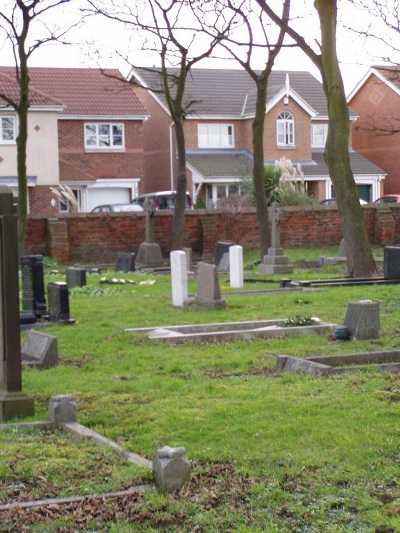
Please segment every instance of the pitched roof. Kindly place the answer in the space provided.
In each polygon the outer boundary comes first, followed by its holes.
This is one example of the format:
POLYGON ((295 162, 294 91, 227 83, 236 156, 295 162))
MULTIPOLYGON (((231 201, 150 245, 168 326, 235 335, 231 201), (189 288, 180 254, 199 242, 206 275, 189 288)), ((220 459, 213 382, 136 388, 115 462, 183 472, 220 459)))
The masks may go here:
MULTIPOLYGON (((61 114, 67 116, 120 116, 143 117, 147 115, 147 111, 135 93, 120 72, 116 69, 104 69, 106 70, 83 68, 54 68, 30 67, 29 71, 31 96, 36 89, 61 101, 64 106, 64 110, 61 114)), ((0 72, 15 78, 15 67, 1 67, 0 72)))
POLYGON ((390 66, 373 66, 373 70, 380 74, 382 78, 391 83, 400 90, 400 65, 390 66))
MULTIPOLYGON (((15 69, 13 69, 13 76, 4 73, 0 70, 0 106, 3 107, 3 105, 8 106, 9 104, 7 100, 1 96, 2 93, 13 102, 18 103, 20 98, 18 82, 15 77, 15 69)), ((35 89, 32 87, 30 91, 30 105, 36 107, 36 106, 55 107, 53 106, 61 107, 62 105, 61 101, 51 97, 44 93, 35 89)))
MULTIPOLYGON (((254 114, 256 89, 254 82, 245 70, 237 69, 210 69, 194 68, 189 71, 186 83, 185 100, 188 110, 187 116, 216 117, 241 117, 246 114, 254 114)), ((271 72, 269 80, 267 102, 271 101, 277 93, 286 86, 286 78, 288 74, 290 88, 314 109, 319 116, 326 117, 328 113, 325 94, 321 83, 307 71, 280 71, 276 70, 271 72)), ((161 82, 160 69, 135 68, 130 75, 136 76, 145 83, 149 90, 153 89, 155 95, 165 107, 166 103, 164 95, 159 92, 162 88, 161 82)), ((170 68, 168 72, 172 83, 179 69, 170 68)))

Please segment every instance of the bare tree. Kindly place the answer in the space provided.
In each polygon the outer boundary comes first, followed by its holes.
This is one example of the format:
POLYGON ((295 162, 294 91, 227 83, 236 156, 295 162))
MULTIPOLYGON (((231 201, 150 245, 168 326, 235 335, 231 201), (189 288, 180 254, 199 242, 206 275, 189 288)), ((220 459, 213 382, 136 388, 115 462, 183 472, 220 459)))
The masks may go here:
MULTIPOLYGON (((253 173, 254 193, 258 226, 260 255, 261 259, 267 254, 271 241, 268 223, 267 200, 265 195, 264 172, 264 127, 266 111, 268 80, 276 58, 283 45, 285 32, 282 27, 276 36, 272 37, 272 43, 267 28, 267 22, 264 18, 262 9, 259 14, 254 12, 254 8, 248 0, 227 0, 220 3, 234 13, 240 26, 240 41, 228 35, 220 42, 246 71, 255 83, 256 93, 255 115, 252 124, 253 162, 253 173), (253 67, 253 51, 260 48, 264 50, 266 58, 264 68, 260 70, 253 67), (262 36, 260 41, 256 37, 256 33, 262 36), (242 50, 246 50, 245 55, 242 50)), ((283 21, 288 22, 290 7, 290 0, 284 0, 281 17, 283 21)))
MULTIPOLYGON (((211 55, 215 47, 230 28, 230 22, 225 20, 223 34, 208 39, 195 18, 191 17, 191 13, 201 9, 204 16, 213 12, 219 18, 223 19, 223 14, 215 12, 214 3, 209 0, 145 0, 136 2, 134 8, 123 1, 118 2, 114 1, 111 7, 101 0, 89 0, 94 12, 123 23, 139 33, 137 39, 145 39, 142 50, 156 53, 160 60, 161 66, 157 69, 146 68, 144 70, 158 74, 158 83, 161 79, 161 91, 165 97, 166 103, 173 122, 177 147, 177 197, 174 208, 171 239, 171 250, 180 249, 184 246, 184 220, 187 184, 185 139, 184 124, 187 112, 194 103, 185 99, 186 80, 193 66, 211 55)), ((145 86, 146 89, 155 92, 160 92, 160 83, 153 86, 145 86)), ((130 60, 132 68, 136 67, 130 60)))
POLYGON ((27 177, 26 156, 28 133, 28 112, 30 104, 29 95, 29 78, 28 61, 35 50, 44 45, 56 41, 60 42, 72 25, 65 29, 51 29, 48 25, 44 24, 46 34, 39 37, 31 37, 32 24, 45 20, 49 11, 59 6, 70 2, 70 0, 16 0, 8 11, 3 5, 0 14, 0 27, 5 33, 6 37, 11 43, 14 55, 16 69, 15 70, 16 77, 19 87, 19 99, 12 99, 8 94, 0 93, 0 98, 8 105, 14 108, 18 116, 17 157, 18 192, 19 242, 20 253, 24 248, 27 218, 27 177))
POLYGON ((364 224, 356 186, 350 163, 349 150, 349 137, 350 131, 348 107, 336 50, 337 8, 336 2, 331 0, 315 0, 314 5, 318 15, 321 29, 321 41, 318 53, 306 41, 305 37, 296 31, 291 26, 275 13, 266 0, 256 0, 257 4, 263 9, 274 22, 284 29, 294 41, 307 55, 318 68, 321 74, 328 105, 329 124, 324 156, 337 197, 337 203, 340 216, 343 236, 347 244, 348 253, 347 258, 349 275, 360 277, 378 276, 378 272, 375 263, 364 224))

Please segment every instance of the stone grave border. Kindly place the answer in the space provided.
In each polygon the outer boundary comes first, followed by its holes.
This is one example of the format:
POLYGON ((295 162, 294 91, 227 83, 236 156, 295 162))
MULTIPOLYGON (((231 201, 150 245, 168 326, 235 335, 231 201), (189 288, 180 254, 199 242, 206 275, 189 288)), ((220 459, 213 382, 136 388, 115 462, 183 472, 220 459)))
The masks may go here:
POLYGON ((344 354, 336 356, 320 356, 305 358, 304 359, 283 355, 276 356, 276 370, 283 372, 301 372, 306 374, 319 375, 325 375, 340 374, 345 372, 354 371, 365 369, 370 365, 382 371, 400 373, 400 351, 384 351, 380 352, 373 352, 349 354, 344 354))
POLYGON ((128 333, 145 334, 150 340, 157 340, 177 344, 182 344, 188 341, 197 342, 230 342, 240 340, 248 340, 276 338, 291 335, 333 334, 337 325, 330 323, 320 322, 314 325, 306 326, 282 327, 281 324, 287 319, 275 319, 273 320, 249 321, 218 323, 190 325, 176 326, 164 326, 141 328, 129 328, 124 331, 128 333))

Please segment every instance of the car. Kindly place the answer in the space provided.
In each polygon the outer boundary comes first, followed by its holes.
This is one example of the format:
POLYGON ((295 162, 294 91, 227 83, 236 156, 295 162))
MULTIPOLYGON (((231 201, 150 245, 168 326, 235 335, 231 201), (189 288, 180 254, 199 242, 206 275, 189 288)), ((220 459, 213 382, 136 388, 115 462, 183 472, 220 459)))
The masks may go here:
POLYGON ((383 203, 400 203, 400 194, 387 194, 389 195, 384 195, 376 200, 375 201, 374 203, 382 204, 383 203))
POLYGON ((122 212, 142 212, 145 210, 140 205, 131 203, 117 203, 115 204, 106 204, 97 206, 91 210, 92 213, 101 213, 122 212))
MULTIPOLYGON (((144 207, 146 200, 150 202, 154 205, 156 210, 170 209, 174 209, 176 196, 176 191, 158 191, 160 192, 149 193, 140 195, 131 202, 144 207)), ((193 205, 192 200, 189 194, 190 193, 186 193, 186 200, 185 209, 193 209, 193 205)))
MULTIPOLYGON (((328 205, 335 206, 337 205, 337 201, 336 198, 331 198, 329 199, 321 200, 320 205, 324 205, 326 206, 328 205)), ((367 201, 360 198, 359 197, 360 204, 363 205, 369 204, 368 203, 367 201)))

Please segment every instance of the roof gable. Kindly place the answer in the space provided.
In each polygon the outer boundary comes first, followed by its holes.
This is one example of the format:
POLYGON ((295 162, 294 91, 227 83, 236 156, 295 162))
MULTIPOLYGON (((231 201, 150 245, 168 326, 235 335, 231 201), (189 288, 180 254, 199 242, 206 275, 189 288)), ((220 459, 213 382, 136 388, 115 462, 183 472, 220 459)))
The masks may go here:
POLYGON ((349 103, 354 97, 363 87, 366 83, 372 76, 376 76, 379 80, 392 90, 398 95, 400 95, 400 65, 395 66, 375 66, 370 69, 358 83, 348 96, 349 103))
MULTIPOLYGON (((29 76, 31 82, 30 89, 31 98, 34 90, 41 91, 62 102, 65 107, 61 115, 70 116, 116 116, 144 118, 147 114, 146 109, 120 72, 116 69, 62 68, 29 67, 29 76)), ((15 79, 15 67, 0 67, 0 73, 6 74, 15 79)))

